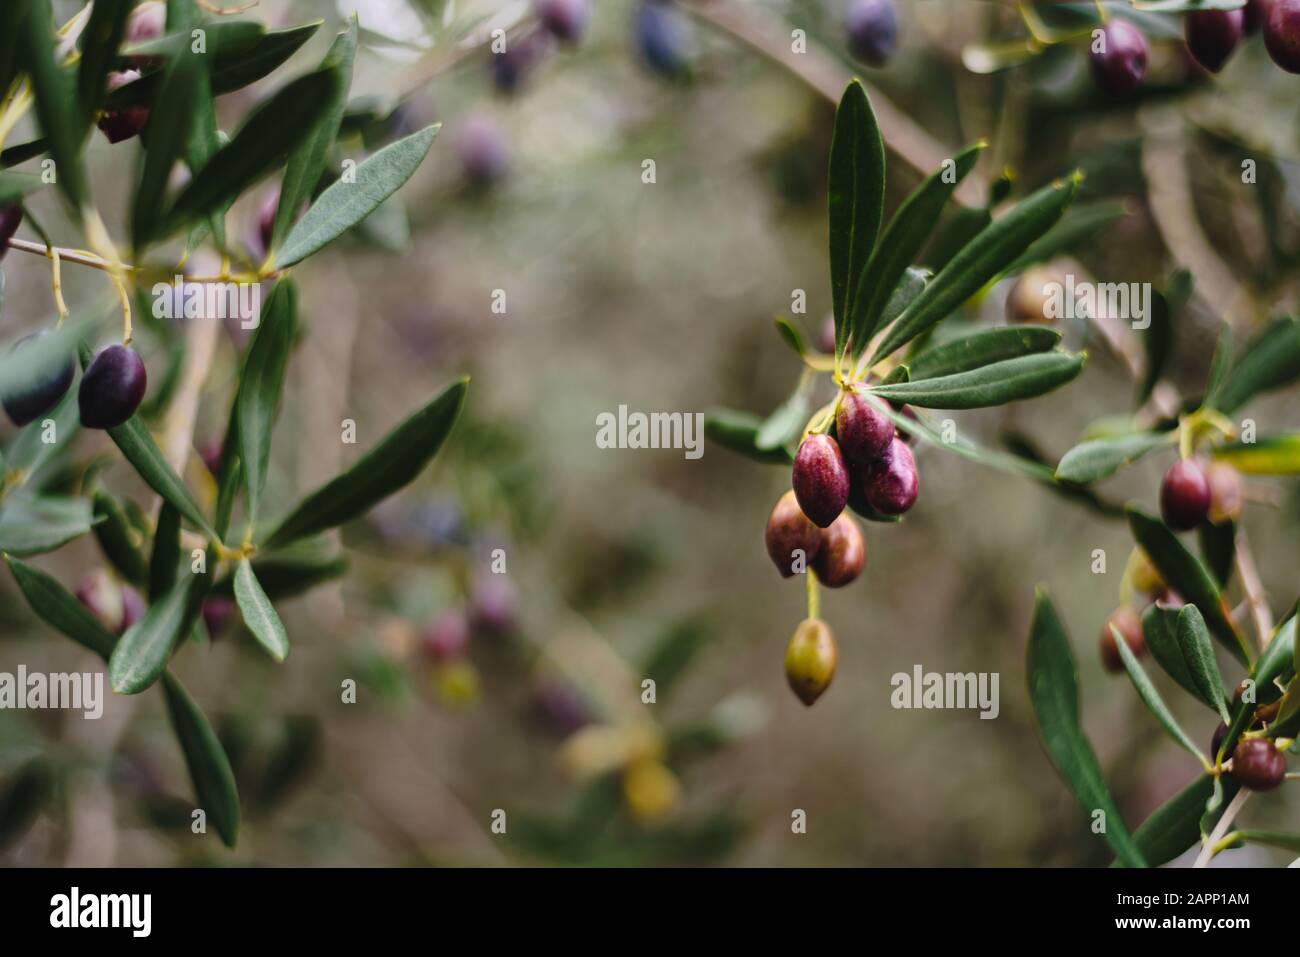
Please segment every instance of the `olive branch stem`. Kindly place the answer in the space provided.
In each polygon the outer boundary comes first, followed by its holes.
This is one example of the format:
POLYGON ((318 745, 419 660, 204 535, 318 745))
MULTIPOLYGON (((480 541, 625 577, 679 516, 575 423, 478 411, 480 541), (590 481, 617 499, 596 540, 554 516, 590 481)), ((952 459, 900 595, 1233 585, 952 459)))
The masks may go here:
POLYGON ((1244 805, 1252 792, 1243 787, 1234 797, 1225 810, 1211 833, 1203 842, 1201 850, 1194 864, 1194 868, 1205 868, 1214 855, 1228 845, 1223 840, 1233 821, 1244 805))

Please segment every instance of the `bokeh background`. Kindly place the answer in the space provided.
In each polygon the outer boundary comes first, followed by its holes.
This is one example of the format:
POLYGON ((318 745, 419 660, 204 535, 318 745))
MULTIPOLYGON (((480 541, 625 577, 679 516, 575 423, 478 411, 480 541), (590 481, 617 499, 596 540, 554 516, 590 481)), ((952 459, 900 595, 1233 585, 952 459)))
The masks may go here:
MULTIPOLYGON (((268 89, 315 63, 354 9, 363 28, 353 101, 391 119, 375 138, 437 120, 445 124, 426 163, 369 232, 298 269, 306 337, 292 360, 267 497, 273 508, 328 477, 456 374, 473 375, 466 417, 421 481, 341 535, 351 566, 346 578, 283 606, 294 654, 276 667, 238 629, 185 646, 174 667, 219 727, 238 775, 246 822, 236 851, 189 832, 190 785, 157 694, 110 701, 101 722, 56 712, 0 712, 0 780, 37 755, 51 768, 48 794, 32 809, 11 799, 0 863, 374 865, 384 864, 1104 865, 1110 858, 1040 749, 1024 685, 1023 655, 1035 584, 1049 586, 1078 653, 1084 723, 1130 826, 1193 778, 1197 764, 1167 740, 1125 680, 1104 674, 1095 647, 1132 545, 1124 522, 1082 508, 1039 485, 927 447, 920 450, 921 500, 901 525, 869 525, 867 572, 847 590, 823 594, 823 613, 840 641, 839 673, 826 697, 807 709, 785 687, 783 648, 805 612, 802 584, 779 580, 762 547, 764 521, 790 475, 712 445, 694 462, 677 450, 602 450, 595 445, 596 415, 618 409, 695 412, 722 405, 767 414, 792 390, 800 370, 772 326, 802 288, 809 308, 792 319, 814 339, 830 307, 824 177, 834 105, 825 88, 856 73, 945 151, 986 136, 993 144, 975 175, 981 192, 1009 167, 1017 196, 1079 166, 1087 173, 1080 202, 1123 202, 1126 213, 1069 250, 1078 267, 1101 280, 1164 283, 1176 265, 1192 270, 1198 290, 1178 316, 1168 386, 1195 396, 1206 375, 1225 295, 1238 296, 1238 332, 1294 307, 1300 253, 1295 78, 1273 67, 1255 37, 1212 79, 1189 67, 1174 20, 1153 35, 1151 83, 1137 100, 1114 105, 1094 90, 1082 47, 1064 44, 1010 70, 973 73, 971 50, 1026 35, 1012 2, 899 1, 900 51, 882 70, 855 66, 847 55, 839 0, 679 2, 691 74, 669 80, 648 67, 633 31, 638 2, 600 0, 581 44, 547 48, 508 96, 497 88, 482 32, 494 25, 527 34, 530 4, 423 0, 264 1, 247 14, 284 26, 322 17, 326 24, 283 72, 218 104, 232 119, 268 89), (892 709, 890 677, 920 664, 928 671, 999 672, 1001 715, 892 709), (714 22, 720 10, 776 36, 807 30, 809 53, 767 58, 714 22), (431 633, 457 624, 472 621, 468 658, 439 665, 422 650, 431 633), (467 181, 465 154, 497 150, 505 168, 489 186, 467 181), (659 754, 638 777, 617 770, 634 754, 659 754), (340 704, 340 680, 360 681, 358 704, 340 704), (358 445, 339 443, 342 419, 356 419, 358 445), (657 703, 640 702, 644 676, 658 679, 657 703), (793 810, 807 812, 807 834, 791 833, 793 810), (1257 163, 1256 183, 1241 183, 1242 159, 1257 163), (503 549, 508 574, 491 575, 494 549, 503 549), (1107 552, 1107 573, 1091 572, 1096 548, 1107 552)), ((1053 463, 1095 419, 1132 411, 1134 386, 1122 360, 1080 323, 1065 324, 1066 343, 1093 356, 1081 378, 1052 396, 1007 409, 952 414, 961 434, 996 448, 1010 431, 1029 436, 1053 463)), ((1296 484, 1253 483, 1244 523, 1275 615, 1296 599, 1296 484)), ((0 576, 0 669, 91 669, 89 657, 33 619, 7 576, 0 576)), ((11 253, 5 261, 5 334, 37 326, 51 313, 44 261, 11 253)), ((199 440, 220 435, 238 357, 235 333, 221 342, 200 410, 199 440)), ((134 144, 90 148, 96 190, 120 229, 128 194, 111 188, 134 144)), ((1108 500, 1153 503, 1166 452, 1102 486, 1108 500)), ((39 562, 71 585, 103 562, 89 538, 39 562)), ((1251 407, 1263 433, 1296 424, 1298 402, 1286 393, 1251 407)), ((103 438, 82 437, 83 452, 107 457, 106 483, 148 501, 103 438)), ((1297 802, 1283 793, 1250 808, 1250 823, 1283 829, 1297 802)), ((923 174, 889 151, 890 210, 923 174)), ((969 322, 1002 323, 1006 282, 966 309, 969 322)), ((69 301, 102 294, 99 276, 65 267, 69 301)), ((1209 742, 1213 717, 1171 694, 1190 731, 1209 742)), ((1254 848, 1223 854, 1221 863, 1285 863, 1286 856, 1254 848)), ((259 210, 249 202, 231 215, 251 239, 259 210)), ((35 206, 61 226, 56 200, 35 206)))

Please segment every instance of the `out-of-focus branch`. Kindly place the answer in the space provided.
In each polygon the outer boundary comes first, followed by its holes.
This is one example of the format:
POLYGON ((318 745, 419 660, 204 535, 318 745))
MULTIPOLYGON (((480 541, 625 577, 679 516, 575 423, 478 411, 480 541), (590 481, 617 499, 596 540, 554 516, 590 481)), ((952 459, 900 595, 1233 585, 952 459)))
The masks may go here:
MULTIPOLYGON (((684 5, 695 16, 740 41, 751 49, 776 63, 833 103, 838 102, 852 75, 829 55, 812 45, 803 53, 792 52, 790 34, 758 11, 731 0, 692 0, 684 5)), ((896 107, 878 90, 864 82, 886 146, 911 167, 927 175, 938 169, 953 153, 896 107)), ((968 207, 981 207, 987 202, 983 185, 968 177, 955 191, 955 200, 968 207)))
POLYGON ((1253 556, 1244 532, 1238 534, 1235 551, 1235 561, 1237 569, 1256 630, 1259 649, 1265 648, 1271 637, 1273 630, 1273 620, 1253 556))

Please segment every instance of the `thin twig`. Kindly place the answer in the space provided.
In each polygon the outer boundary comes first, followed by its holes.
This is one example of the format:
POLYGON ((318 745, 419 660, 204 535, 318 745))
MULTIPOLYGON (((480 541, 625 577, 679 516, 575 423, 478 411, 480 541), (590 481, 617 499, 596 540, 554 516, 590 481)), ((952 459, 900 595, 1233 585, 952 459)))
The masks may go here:
POLYGON ((1258 645, 1261 651, 1267 646, 1273 631, 1273 620, 1250 546, 1243 531, 1238 533, 1235 550, 1235 563, 1251 613, 1257 634, 1258 645))
POLYGON ((1194 864, 1194 868, 1205 868, 1214 855, 1214 849, 1226 832, 1252 792, 1246 788, 1242 788, 1228 805, 1209 837, 1204 841, 1200 852, 1194 864))

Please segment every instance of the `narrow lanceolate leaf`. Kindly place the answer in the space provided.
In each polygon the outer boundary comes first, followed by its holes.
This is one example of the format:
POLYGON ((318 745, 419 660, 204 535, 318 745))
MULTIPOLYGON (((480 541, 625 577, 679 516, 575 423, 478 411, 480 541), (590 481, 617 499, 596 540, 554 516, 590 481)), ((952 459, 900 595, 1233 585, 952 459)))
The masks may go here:
MULTIPOLYGON (((1168 294, 1157 291, 1152 296, 1150 319, 1150 327, 1140 336, 1146 360, 1143 375, 1138 388, 1135 405, 1139 406, 1146 402, 1163 373, 1173 352, 1174 336, 1173 312, 1181 305, 1181 300, 1170 302, 1175 290, 1171 289, 1168 294)), ((1186 276, 1186 272, 1179 272, 1179 276, 1186 276)))
MULTIPOLYGON (((337 554, 326 553, 317 548, 303 547, 309 543, 303 543, 285 551, 261 555, 252 561, 253 571, 264 593, 272 601, 294 597, 344 574, 348 567, 347 559, 337 554)), ((234 575, 228 575, 214 586, 215 594, 234 595, 234 575)))
POLYGON ((1226 382, 1234 360, 1235 337, 1231 325, 1225 321, 1220 324, 1220 329, 1211 361, 1203 405, 1217 409, 1218 397, 1226 382))
POLYGON ((1216 446, 1210 451, 1214 458, 1223 461, 1244 473, 1268 475, 1300 475, 1300 433, 1293 432, 1259 437, 1252 443, 1236 442, 1216 446))
POLYGON ((1235 562, 1237 525, 1231 520, 1218 524, 1207 521, 1197 528, 1197 534, 1202 558, 1222 590, 1228 587, 1235 562))
POLYGON ((337 139, 350 85, 357 43, 358 25, 354 16, 346 30, 338 35, 325 56, 320 68, 336 71, 340 77, 330 100, 314 104, 313 108, 319 118, 316 127, 289 157, 282 182, 279 202, 273 224, 271 245, 272 251, 279 246, 303 206, 311 197, 314 188, 323 173, 330 149, 337 139))
POLYGON ((849 332, 849 321, 859 280, 871 256, 882 220, 885 182, 885 161, 883 141, 865 90, 855 79, 847 86, 837 109, 830 152, 828 202, 830 241, 829 247, 833 309, 836 330, 837 354, 841 353, 849 332))
POLYGON ((22 200, 25 196, 42 188, 45 184, 38 174, 7 170, 0 173, 0 206, 6 206, 14 204, 22 200))
POLYGON ((1004 269, 1034 241, 1054 224, 1073 200, 1078 188, 1078 177, 1052 183, 1028 197, 1002 217, 984 228, 951 259, 927 286, 925 290, 887 331, 871 360, 873 364, 907 343, 956 310, 1004 269))
POLYGON ((1056 474, 1057 480, 1083 485, 1090 484, 1110 476, 1123 467, 1130 465, 1153 449, 1175 440, 1177 433, 1143 432, 1118 437, 1094 440, 1081 443, 1068 451, 1057 466, 1056 474))
POLYGON ((1122 203, 1101 202, 1075 207, 1069 210, 1056 225, 1035 241, 1004 271, 1008 274, 1017 273, 1035 264, 1048 261, 1071 251, 1103 227, 1128 214, 1127 208, 1122 203))
POLYGON ((349 469, 304 499, 279 525, 263 544, 268 550, 339 525, 366 512, 376 504, 414 479, 435 455, 456 422, 464 402, 469 380, 463 377, 393 430, 375 447, 349 469))
POLYGON ((1040 326, 1025 326, 990 329, 934 346, 908 359, 911 380, 915 381, 973 370, 998 361, 1052 350, 1061 339, 1059 331, 1040 326))
POLYGON ((273 259, 276 268, 285 268, 306 259, 362 220, 409 179, 426 156, 440 127, 435 124, 384 147, 356 167, 345 179, 341 178, 326 189, 292 229, 273 259))
POLYGON ((1247 843, 1258 844, 1277 848, 1295 853, 1300 853, 1300 834, 1257 830, 1242 830, 1234 832, 1237 838, 1247 843))
POLYGON ((1197 606, 1212 634, 1243 664, 1248 662, 1249 656, 1242 638, 1232 623, 1230 611, 1211 573, 1197 557, 1185 548, 1175 535, 1158 519, 1133 506, 1125 509, 1135 539, 1148 555, 1166 583, 1189 603, 1197 606))
POLYGON ((170 673, 162 679, 169 717, 185 758, 199 805, 213 823, 224 844, 233 848, 237 841, 240 819, 240 807, 234 774, 220 741, 204 715, 187 691, 170 673))
POLYGON ((0 552, 22 557, 50 552, 91 531, 93 519, 90 503, 85 500, 56 497, 35 497, 7 501, 0 509, 0 552))
POLYGON ((1029 692, 1043 743, 1050 757, 1084 811, 1090 817, 1099 809, 1105 816, 1105 839, 1126 866, 1146 867, 1144 857, 1128 831, 1105 783, 1098 761, 1080 725, 1076 666, 1068 640, 1047 594, 1039 588, 1027 651, 1027 669, 1029 692))
POLYGON ((1226 414, 1232 414, 1257 394, 1284 387, 1300 378, 1300 320, 1293 318, 1276 319, 1249 344, 1227 372, 1221 387, 1214 391, 1207 404, 1226 414))
MULTIPOLYGON (((1133 837, 1142 853, 1152 867, 1158 867, 1176 858, 1200 840, 1200 820, 1213 790, 1213 780, 1209 775, 1199 774, 1190 784, 1159 808, 1134 832, 1133 837)), ((1236 783, 1230 783, 1230 790, 1236 791, 1236 783)))
POLYGON ((160 507, 154 535, 153 549, 148 571, 149 598, 151 602, 159 601, 175 584, 181 553, 180 530, 180 515, 170 503, 164 502, 160 507))
POLYGON ((255 110, 231 140, 216 153, 177 198, 166 216, 164 233, 169 234, 207 216, 232 200, 286 158, 310 133, 315 122, 315 112, 305 106, 330 97, 339 82, 337 72, 326 70, 309 74, 291 82, 255 110))
POLYGON ((1199 691, 1199 696, 1212 702, 1226 725, 1230 720, 1222 679, 1214 654, 1209 633, 1202 615, 1195 605, 1186 605, 1181 610, 1177 620, 1176 637, 1190 675, 1199 691))
POLYGON ((254 637, 271 655, 277 661, 283 661, 290 650, 287 633, 274 607, 259 583, 249 560, 245 558, 239 562, 234 575, 233 592, 245 623, 254 637))
POLYGON ((81 39, 81 56, 77 73, 77 87, 86 127, 92 122, 106 94, 106 79, 116 56, 134 0, 95 0, 81 39))
POLYGON ((1178 638, 1178 622, 1180 610, 1153 602, 1141 615, 1144 639, 1154 659, 1177 684, 1212 710, 1217 712, 1218 708, 1214 698, 1207 694, 1192 674, 1178 638))
POLYGON ((859 292, 853 300, 849 326, 855 356, 863 352, 876 331, 883 326, 885 306, 906 270, 914 261, 939 220, 941 212, 957 186, 974 167, 985 144, 981 141, 960 152, 926 180, 904 200, 881 236, 856 287, 859 292))
POLYGON ((81 154, 86 126, 72 75, 55 63, 54 54, 56 43, 51 4, 42 0, 18 5, 26 7, 26 15, 20 15, 18 50, 19 61, 30 77, 34 93, 36 114, 48 150, 55 163, 56 181, 78 217, 88 201, 81 154))
POLYGON ((807 353, 807 348, 801 333, 786 317, 777 316, 774 321, 777 331, 784 342, 798 355, 802 357, 807 353))
POLYGON ((118 694, 137 694, 153 684, 166 667, 171 654, 182 635, 193 585, 198 576, 176 581, 171 590, 149 607, 144 616, 126 631, 114 650, 109 663, 109 679, 112 689, 118 694))
POLYGON ((1194 755, 1200 757, 1200 753, 1195 744, 1177 722, 1134 654, 1129 648, 1119 629, 1112 624, 1111 629, 1122 661, 1142 701, 1157 719, 1172 739, 1194 755))
POLYGON ((28 481, 58 452, 67 448, 80 429, 79 411, 77 401, 77 390, 71 387, 56 407, 45 415, 24 427, 10 446, 5 464, 7 472, 21 471, 24 482, 28 481))
POLYGON ((204 57, 191 53, 187 48, 168 61, 161 87, 150 112, 150 121, 143 134, 145 150, 143 168, 136 188, 132 211, 131 227, 133 243, 137 253, 158 237, 163 216, 164 196, 168 180, 177 161, 183 155, 196 119, 194 107, 200 88, 201 74, 204 68, 204 57))
POLYGON ((805 375, 790 396, 761 423, 755 435, 755 445, 761 451, 771 451, 784 446, 798 438, 811 412, 810 406, 811 394, 814 381, 812 377, 805 375))
POLYGON ((1000 405, 1013 401, 1037 396, 1053 390, 1076 377, 1086 363, 1086 355, 1061 352, 1050 352, 1023 356, 994 363, 974 370, 917 381, 872 387, 871 392, 892 401, 928 408, 965 409, 1000 405))
POLYGON ((779 464, 791 464, 792 458, 787 448, 760 449, 756 443, 757 434, 763 420, 753 413, 732 409, 721 408, 706 411, 704 421, 704 432, 707 439, 723 447, 759 462, 779 464))
POLYGON ((7 558, 7 563, 21 592, 34 613, 52 627, 107 661, 117 640, 74 595, 48 574, 15 558, 7 558))
POLYGON ((112 565, 123 578, 134 585, 144 585, 148 572, 148 567, 138 545, 139 534, 133 527, 124 509, 114 497, 103 489, 96 489, 92 500, 96 522, 94 532, 101 549, 112 565))
POLYGON ((277 282, 264 304, 258 328, 247 353, 236 400, 239 446, 243 469, 247 516, 250 525, 255 521, 266 476, 273 424, 278 410, 289 353, 293 345, 296 322, 296 290, 291 280, 283 279, 277 282))

